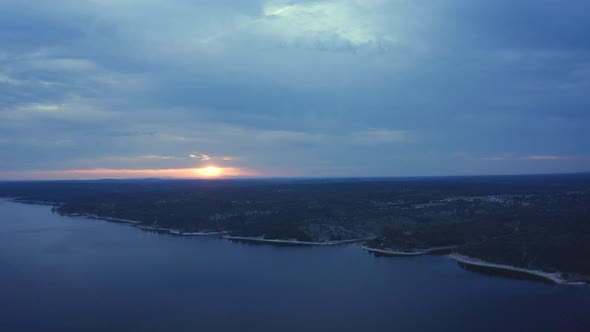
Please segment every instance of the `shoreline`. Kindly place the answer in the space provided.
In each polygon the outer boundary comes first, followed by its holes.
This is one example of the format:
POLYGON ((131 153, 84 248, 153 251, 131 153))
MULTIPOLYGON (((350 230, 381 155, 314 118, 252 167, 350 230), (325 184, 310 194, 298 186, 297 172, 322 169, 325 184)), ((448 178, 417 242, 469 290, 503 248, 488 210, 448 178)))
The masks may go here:
POLYGON ((137 225, 141 224, 141 221, 127 219, 112 217, 107 217, 99 216, 94 214, 82 213, 65 213, 53 210, 51 211, 62 216, 71 217, 81 217, 90 219, 101 220, 112 222, 121 223, 125 223, 137 225))
MULTIPOLYGON (((224 235, 230 233, 226 231, 196 232, 184 232, 177 229, 142 225, 141 221, 110 217, 101 217, 93 214, 77 213, 68 214, 66 213, 57 213, 66 217, 78 217, 120 223, 127 223, 136 228, 146 231, 150 231, 169 234, 179 236, 202 236, 217 235, 222 239, 250 242, 283 245, 306 246, 330 246, 356 243, 374 239, 374 237, 322 242, 303 241, 284 239, 267 239, 260 237, 249 237, 224 235)), ((517 267, 515 266, 488 262, 480 259, 455 253, 451 253, 446 256, 459 264, 463 264, 468 267, 475 267, 486 268, 492 270, 505 271, 522 274, 555 284, 579 286, 590 284, 586 281, 571 281, 564 278, 562 272, 557 272, 553 273, 517 267)), ((374 253, 392 256, 407 256, 405 257, 417 256, 455 249, 461 246, 459 245, 446 246, 423 249, 416 249, 412 251, 404 251, 393 249, 378 249, 360 245, 360 248, 369 252, 374 253)), ((0 201, 4 200, 10 202, 25 204, 48 206, 59 206, 59 204, 39 201, 22 201, 14 198, 4 197, 0 197, 0 201)))
POLYGON ((5 200, 5 201, 18 203, 35 205, 50 206, 57 207, 61 205, 58 203, 47 201, 40 201, 32 200, 22 199, 18 197, 0 197, 1 200, 5 200))
POLYGON ((126 219, 110 217, 103 217, 95 215, 78 215, 80 216, 92 219, 96 219, 119 223, 125 223, 137 225, 141 224, 141 222, 139 221, 126 219))
POLYGON ((523 268, 509 265, 487 262, 483 260, 459 254, 451 254, 447 256, 456 262, 464 264, 468 266, 481 267, 512 272, 520 273, 545 280, 555 284, 566 285, 587 285, 587 283, 580 281, 569 281, 563 277, 563 273, 559 272, 552 273, 543 271, 523 268))
POLYGON ((387 255, 392 256, 416 256, 430 254, 432 254, 443 251, 442 252, 458 248, 461 246, 459 245, 444 246, 438 247, 433 247, 425 249, 415 249, 411 251, 405 251, 393 249, 381 249, 373 248, 362 245, 361 246, 362 249, 372 253, 387 255))
POLYGON ((366 241, 373 238, 363 238, 344 240, 332 241, 320 242, 306 241, 302 241, 290 239, 268 239, 260 237, 254 237, 232 236, 229 235, 221 237, 224 239, 249 242, 263 243, 276 244, 291 245, 310 246, 330 246, 346 244, 354 243, 359 242, 366 241))
POLYGON ((176 229, 161 227, 149 226, 138 224, 140 225, 135 225, 135 227, 145 231, 149 231, 161 233, 168 233, 173 235, 184 236, 203 236, 220 235, 227 234, 227 231, 208 231, 190 232, 186 232, 176 229))
POLYGON ((168 233, 172 235, 183 236, 203 236, 220 235, 227 234, 227 231, 210 231, 188 232, 182 231, 178 229, 159 227, 144 225, 141 221, 135 220, 111 217, 105 217, 92 214, 78 213, 62 213, 56 212, 62 216, 71 217, 81 217, 91 219, 109 221, 107 222, 123 223, 130 224, 135 227, 145 231, 149 231, 163 233, 168 233))

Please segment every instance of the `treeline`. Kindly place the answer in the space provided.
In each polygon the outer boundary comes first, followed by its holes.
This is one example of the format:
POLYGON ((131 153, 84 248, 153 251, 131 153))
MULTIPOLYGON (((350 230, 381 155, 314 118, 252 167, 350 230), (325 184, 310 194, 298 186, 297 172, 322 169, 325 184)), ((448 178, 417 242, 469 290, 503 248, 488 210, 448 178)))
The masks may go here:
POLYGON ((227 231, 235 235, 314 241, 340 240, 376 236, 368 245, 377 248, 413 249, 462 244, 461 252, 502 263, 584 273, 590 273, 590 240, 590 174, 571 175, 378 179, 279 180, 132 180, 17 182, 0 182, 0 196, 60 204, 55 210, 64 214, 86 214, 136 220, 148 225, 173 228, 185 231, 227 231))

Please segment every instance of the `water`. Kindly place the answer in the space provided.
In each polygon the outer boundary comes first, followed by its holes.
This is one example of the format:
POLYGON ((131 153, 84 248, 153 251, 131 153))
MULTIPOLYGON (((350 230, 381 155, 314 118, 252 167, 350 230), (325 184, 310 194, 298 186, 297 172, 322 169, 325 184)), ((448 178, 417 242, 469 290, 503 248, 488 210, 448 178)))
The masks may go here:
POLYGON ((529 281, 506 279, 465 271, 443 256, 428 256, 412 258, 375 257, 353 245, 333 247, 281 247, 239 244, 211 237, 181 237, 145 232, 127 225, 89 219, 64 217, 50 213, 50 207, 0 201, 0 331, 369 331, 590 331, 590 287, 559 286, 529 281))

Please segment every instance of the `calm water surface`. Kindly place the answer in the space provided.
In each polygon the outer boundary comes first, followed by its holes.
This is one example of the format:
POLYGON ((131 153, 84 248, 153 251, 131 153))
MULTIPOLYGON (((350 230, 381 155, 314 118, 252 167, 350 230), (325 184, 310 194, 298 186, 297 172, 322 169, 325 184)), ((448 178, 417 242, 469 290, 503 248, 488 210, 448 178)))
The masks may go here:
POLYGON ((353 245, 333 247, 283 247, 238 244, 211 237, 178 237, 144 232, 130 226, 89 219, 64 217, 51 213, 50 207, 0 201, 0 331, 370 331, 590 331, 590 288, 547 285, 542 283, 493 277, 465 271, 443 256, 408 258, 375 257, 353 245))

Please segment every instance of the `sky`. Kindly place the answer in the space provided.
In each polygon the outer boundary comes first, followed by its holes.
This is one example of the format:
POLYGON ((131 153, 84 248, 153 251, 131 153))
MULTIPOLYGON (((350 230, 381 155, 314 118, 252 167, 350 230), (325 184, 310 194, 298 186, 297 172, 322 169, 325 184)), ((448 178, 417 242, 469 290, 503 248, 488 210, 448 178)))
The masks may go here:
POLYGON ((301 177, 416 176, 590 172, 590 39, 589 0, 523 0, 466 1, 462 0, 323 0, 315 1, 247 0, 1 0, 0 5, 0 180, 159 177, 301 177))

